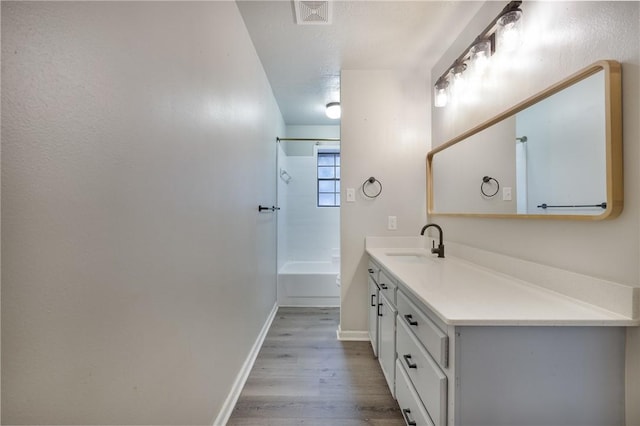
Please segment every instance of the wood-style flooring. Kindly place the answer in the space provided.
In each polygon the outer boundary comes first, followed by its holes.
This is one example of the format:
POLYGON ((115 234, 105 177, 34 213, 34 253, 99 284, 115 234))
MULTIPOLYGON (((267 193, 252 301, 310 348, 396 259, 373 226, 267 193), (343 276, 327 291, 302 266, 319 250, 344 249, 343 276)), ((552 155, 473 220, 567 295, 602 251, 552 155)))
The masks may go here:
POLYGON ((332 426, 378 425, 383 426, 404 425, 402 414, 387 385, 378 362, 374 356, 369 342, 343 342, 336 339, 336 331, 339 321, 339 308, 280 308, 271 327, 229 421, 227 425, 253 425, 284 426, 295 425, 332 426))

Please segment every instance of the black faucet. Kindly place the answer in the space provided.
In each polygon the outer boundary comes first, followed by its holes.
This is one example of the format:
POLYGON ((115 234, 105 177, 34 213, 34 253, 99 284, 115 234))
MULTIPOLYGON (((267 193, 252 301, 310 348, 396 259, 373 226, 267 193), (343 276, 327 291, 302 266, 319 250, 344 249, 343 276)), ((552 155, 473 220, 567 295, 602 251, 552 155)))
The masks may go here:
POLYGON ((432 223, 433 224, 428 224, 424 226, 421 230, 420 235, 424 235, 426 229, 430 227, 434 227, 438 230, 439 234, 439 243, 437 248, 435 248, 435 241, 433 242, 433 246, 430 251, 435 254, 437 253, 439 258, 445 258, 444 252, 445 250, 443 242, 443 233, 442 229, 438 224, 432 223))

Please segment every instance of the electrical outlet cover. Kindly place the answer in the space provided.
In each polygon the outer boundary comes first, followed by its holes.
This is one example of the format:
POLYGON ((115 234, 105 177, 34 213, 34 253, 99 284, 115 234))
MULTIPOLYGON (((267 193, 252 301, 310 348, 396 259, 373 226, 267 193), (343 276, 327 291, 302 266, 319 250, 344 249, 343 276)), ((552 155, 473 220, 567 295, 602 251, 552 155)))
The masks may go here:
POLYGON ((389 216, 388 219, 388 229, 391 230, 397 230, 397 217, 395 216, 389 216))

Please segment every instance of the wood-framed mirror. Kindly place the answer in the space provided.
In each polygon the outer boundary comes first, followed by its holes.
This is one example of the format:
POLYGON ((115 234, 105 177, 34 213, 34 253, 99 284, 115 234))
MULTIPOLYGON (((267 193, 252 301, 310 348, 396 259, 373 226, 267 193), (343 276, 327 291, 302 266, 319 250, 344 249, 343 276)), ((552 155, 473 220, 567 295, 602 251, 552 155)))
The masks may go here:
POLYGON ((602 60, 572 75, 489 120, 434 149, 427 156, 427 206, 429 215, 540 219, 593 220, 611 219, 619 215, 623 206, 621 67, 617 61, 602 60))

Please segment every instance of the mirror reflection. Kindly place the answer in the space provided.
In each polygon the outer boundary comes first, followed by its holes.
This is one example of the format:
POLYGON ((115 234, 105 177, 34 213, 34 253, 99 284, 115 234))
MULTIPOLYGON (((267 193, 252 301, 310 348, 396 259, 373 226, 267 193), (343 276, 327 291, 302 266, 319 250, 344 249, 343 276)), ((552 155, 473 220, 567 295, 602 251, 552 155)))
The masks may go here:
POLYGON ((620 144, 619 116, 611 120, 611 95, 616 95, 619 104, 619 92, 611 92, 609 62, 598 64, 539 95, 482 126, 478 131, 472 131, 432 151, 428 156, 429 188, 429 213, 434 214, 462 214, 532 216, 583 216, 593 219, 600 219, 619 214, 622 205, 621 182, 621 169, 621 151, 612 146, 612 142, 620 144), (619 159, 613 154, 620 151, 619 159))

